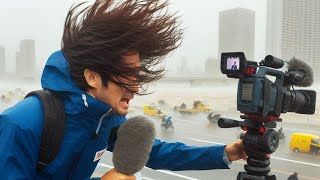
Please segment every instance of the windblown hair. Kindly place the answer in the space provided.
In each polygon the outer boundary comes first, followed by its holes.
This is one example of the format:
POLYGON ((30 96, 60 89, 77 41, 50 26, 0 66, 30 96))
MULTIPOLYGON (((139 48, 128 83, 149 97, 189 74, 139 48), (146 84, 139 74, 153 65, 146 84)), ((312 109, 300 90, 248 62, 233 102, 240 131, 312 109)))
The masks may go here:
MULTIPOLYGON (((91 88, 87 83, 84 76, 84 70, 89 69, 99 73, 102 79, 104 86, 107 86, 108 81, 112 81, 121 87, 130 90, 130 85, 141 85, 163 78, 164 68, 161 64, 167 54, 174 50, 181 44, 182 34, 182 29, 179 29, 179 17, 175 17, 176 13, 168 14, 168 1, 160 2, 160 0, 127 0, 115 4, 113 0, 96 0, 93 5, 88 5, 84 2, 75 6, 70 9, 66 18, 62 42, 62 50, 69 63, 69 70, 72 78, 79 87, 84 90, 91 88), (133 67, 123 62, 123 56, 135 53, 140 53, 141 67, 133 67), (122 79, 131 80, 127 77, 136 77, 128 83, 122 79), (86 5, 84 9, 79 8, 86 5)), ((142 92, 146 92, 144 88, 142 92)), ((144 94, 140 92, 137 94, 144 94)))

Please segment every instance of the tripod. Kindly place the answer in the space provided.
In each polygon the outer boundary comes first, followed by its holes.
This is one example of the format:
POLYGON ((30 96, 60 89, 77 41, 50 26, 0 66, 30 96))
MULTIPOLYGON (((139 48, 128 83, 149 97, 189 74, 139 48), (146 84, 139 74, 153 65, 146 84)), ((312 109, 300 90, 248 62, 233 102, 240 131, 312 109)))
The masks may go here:
POLYGON ((243 143, 244 149, 248 157, 247 162, 244 166, 245 172, 239 172, 236 180, 276 180, 276 175, 269 175, 271 168, 269 167, 270 163, 270 158, 266 155, 275 152, 278 147, 279 143, 279 139, 277 133, 273 128, 276 128, 276 121, 281 121, 281 119, 277 117, 270 117, 272 116, 264 117, 257 115, 247 114, 240 116, 245 121, 239 121, 231 119, 220 118, 218 122, 219 127, 224 128, 240 127, 244 130, 247 131, 243 139, 243 143))

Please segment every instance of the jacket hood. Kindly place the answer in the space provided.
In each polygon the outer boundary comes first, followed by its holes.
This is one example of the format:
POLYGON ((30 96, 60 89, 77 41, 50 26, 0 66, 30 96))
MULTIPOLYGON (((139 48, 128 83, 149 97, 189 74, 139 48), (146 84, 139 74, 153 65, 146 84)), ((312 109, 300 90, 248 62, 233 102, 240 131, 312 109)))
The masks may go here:
POLYGON ((110 106, 96 99, 90 95, 86 92, 80 89, 73 81, 69 73, 68 62, 61 50, 55 52, 49 57, 45 66, 43 72, 41 79, 41 84, 43 89, 47 89, 52 90, 58 93, 63 98, 65 109, 66 114, 73 115, 80 115, 82 114, 91 119, 96 119, 96 117, 101 117, 107 112, 111 110, 110 106))

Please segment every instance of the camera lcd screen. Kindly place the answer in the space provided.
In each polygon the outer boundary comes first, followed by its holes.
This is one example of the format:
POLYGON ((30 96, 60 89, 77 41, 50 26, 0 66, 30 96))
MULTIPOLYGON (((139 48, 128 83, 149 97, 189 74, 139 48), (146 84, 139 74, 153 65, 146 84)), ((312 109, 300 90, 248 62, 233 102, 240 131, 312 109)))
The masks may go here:
POLYGON ((226 53, 221 53, 221 63, 220 67, 221 71, 223 74, 227 74, 228 77, 236 78, 240 78, 245 72, 246 63, 246 59, 244 53, 242 52, 224 52, 226 53))
POLYGON ((227 60, 227 70, 239 70, 239 65, 240 67, 239 61, 240 63, 240 57, 228 57, 227 60))

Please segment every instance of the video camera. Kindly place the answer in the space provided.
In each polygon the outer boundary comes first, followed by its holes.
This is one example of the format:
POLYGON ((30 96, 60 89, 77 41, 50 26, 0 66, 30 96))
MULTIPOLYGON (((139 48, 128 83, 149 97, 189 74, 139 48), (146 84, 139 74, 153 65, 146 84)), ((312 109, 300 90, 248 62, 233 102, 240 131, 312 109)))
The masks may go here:
POLYGON ((314 114, 315 110, 316 92, 311 90, 290 90, 290 87, 295 85, 300 86, 307 86, 312 84, 312 69, 302 61, 295 59, 290 60, 289 65, 292 64, 287 72, 276 70, 283 67, 285 61, 270 55, 266 56, 265 59, 260 62, 258 67, 257 62, 251 61, 247 61, 243 52, 233 52, 229 53, 221 53, 221 72, 231 78, 235 78, 239 79, 237 97, 237 110, 243 113, 258 114, 264 116, 272 116, 279 117, 281 113, 292 112, 303 114, 314 114), (272 76, 276 78, 274 82, 268 78, 272 76))
POLYGON ((240 127, 246 132, 243 138, 243 147, 248 157, 247 162, 244 166, 245 172, 239 172, 236 180, 276 180, 276 175, 268 175, 271 170, 270 166, 270 158, 266 155, 275 152, 279 144, 279 138, 276 131, 272 128, 276 128, 276 122, 281 122, 280 113, 293 112, 303 114, 314 114, 315 110, 316 92, 311 90, 294 90, 293 86, 307 87, 312 85, 313 81, 313 72, 310 66, 304 62, 296 58, 292 58, 288 63, 287 70, 285 72, 278 70, 284 66, 285 61, 270 55, 266 56, 265 59, 258 63, 254 61, 247 61, 243 52, 229 52, 221 54, 221 72, 231 78, 239 79, 238 83, 237 100, 237 110, 244 114, 239 116, 245 121, 241 121, 224 118, 219 118, 218 123, 219 127, 224 128, 240 127))

